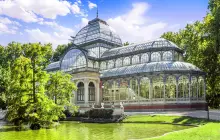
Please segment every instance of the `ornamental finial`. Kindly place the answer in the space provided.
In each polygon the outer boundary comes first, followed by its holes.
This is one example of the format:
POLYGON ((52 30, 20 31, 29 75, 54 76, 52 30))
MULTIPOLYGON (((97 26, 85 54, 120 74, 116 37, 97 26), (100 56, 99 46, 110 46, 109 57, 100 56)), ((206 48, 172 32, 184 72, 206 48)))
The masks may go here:
POLYGON ((96 18, 98 18, 98 6, 97 9, 96 18))

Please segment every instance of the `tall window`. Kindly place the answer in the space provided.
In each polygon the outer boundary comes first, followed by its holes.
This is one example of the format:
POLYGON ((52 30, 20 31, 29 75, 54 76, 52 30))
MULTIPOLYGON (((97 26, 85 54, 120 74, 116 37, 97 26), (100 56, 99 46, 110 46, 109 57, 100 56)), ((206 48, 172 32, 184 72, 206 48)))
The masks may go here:
POLYGON ((84 83, 83 82, 79 82, 77 86, 77 101, 84 101, 84 83))
POLYGON ((114 61, 113 60, 109 60, 107 65, 109 69, 110 68, 114 68, 114 61))
POLYGON ((93 82, 90 82, 89 85, 89 101, 95 101, 95 86, 93 82))

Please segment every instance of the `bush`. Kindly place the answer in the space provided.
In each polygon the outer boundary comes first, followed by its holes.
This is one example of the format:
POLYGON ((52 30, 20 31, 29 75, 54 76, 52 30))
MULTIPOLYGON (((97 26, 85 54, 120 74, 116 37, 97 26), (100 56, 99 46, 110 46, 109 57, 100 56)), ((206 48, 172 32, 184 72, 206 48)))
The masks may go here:
POLYGON ((89 115, 88 116, 88 117, 93 119, 100 118, 107 119, 111 119, 112 118, 113 110, 114 109, 92 109, 84 113, 89 115))
POLYGON ((66 110, 62 113, 64 113, 66 117, 72 117, 73 115, 73 113, 68 110, 66 110))

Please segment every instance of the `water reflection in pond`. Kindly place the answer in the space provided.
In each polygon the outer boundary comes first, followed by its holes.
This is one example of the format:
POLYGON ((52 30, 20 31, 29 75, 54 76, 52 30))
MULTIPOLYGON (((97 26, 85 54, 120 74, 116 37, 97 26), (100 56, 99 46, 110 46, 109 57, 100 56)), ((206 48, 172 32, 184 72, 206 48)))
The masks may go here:
POLYGON ((172 125, 164 124, 144 124, 139 123, 115 124, 91 124, 71 122, 62 122, 61 125, 57 126, 56 128, 50 129, 44 129, 32 131, 33 130, 21 131, 16 131, 12 129, 9 129, 5 127, 0 128, 0 139, 3 140, 118 140, 137 139, 153 137, 162 135, 168 132, 190 128, 192 127, 187 126, 172 125))

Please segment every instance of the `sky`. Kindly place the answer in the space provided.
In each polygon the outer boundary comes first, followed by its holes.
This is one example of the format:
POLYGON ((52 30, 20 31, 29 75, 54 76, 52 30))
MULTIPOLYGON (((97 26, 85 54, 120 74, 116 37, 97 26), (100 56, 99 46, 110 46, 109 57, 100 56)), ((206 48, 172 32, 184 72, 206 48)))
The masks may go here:
POLYGON ((61 44, 66 44, 69 42, 70 36, 75 36, 82 27, 86 26, 88 22, 96 17, 97 7, 99 12, 99 18, 104 19, 121 38, 123 43, 127 41, 132 43, 141 42, 158 38, 165 32, 170 31, 174 32, 185 27, 187 23, 192 23, 198 20, 202 20, 205 16, 207 12, 208 0, 88 0, 15 0, 0 0, 0 45, 5 46, 12 41, 24 43, 35 42, 48 43, 52 43, 54 49, 61 44))

